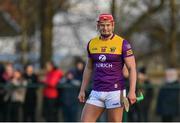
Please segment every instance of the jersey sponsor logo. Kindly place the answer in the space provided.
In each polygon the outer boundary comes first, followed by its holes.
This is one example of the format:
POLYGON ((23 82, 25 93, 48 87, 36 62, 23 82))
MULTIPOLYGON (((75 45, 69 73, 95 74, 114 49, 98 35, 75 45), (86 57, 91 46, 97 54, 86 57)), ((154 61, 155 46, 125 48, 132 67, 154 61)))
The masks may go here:
POLYGON ((133 54, 133 52, 130 48, 130 50, 126 51, 126 55, 128 56, 133 54))
POLYGON ((99 68, 112 68, 114 66, 110 63, 96 63, 96 67, 99 68))
POLYGON ((115 52, 116 48, 117 47, 111 47, 110 50, 110 52, 113 52, 111 53, 115 52))
POLYGON ((108 47, 105 46, 103 47, 101 47, 101 52, 106 52, 106 48, 108 47))
POLYGON ((106 61, 106 56, 104 55, 100 55, 99 58, 100 61, 102 62, 106 61))

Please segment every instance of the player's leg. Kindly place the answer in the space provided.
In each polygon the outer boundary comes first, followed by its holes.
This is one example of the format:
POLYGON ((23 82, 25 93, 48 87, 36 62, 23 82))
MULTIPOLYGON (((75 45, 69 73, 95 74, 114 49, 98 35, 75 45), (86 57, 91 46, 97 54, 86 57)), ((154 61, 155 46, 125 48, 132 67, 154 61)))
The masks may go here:
POLYGON ((122 122, 123 108, 124 107, 117 107, 119 108, 107 109, 108 121, 113 122, 122 122))
POLYGON ((122 93, 123 92, 119 90, 117 91, 108 92, 108 94, 106 98, 107 101, 105 101, 105 105, 107 109, 108 121, 113 122, 122 122, 123 109, 123 105, 121 99, 122 93))
POLYGON ((96 122, 96 121, 102 113, 104 110, 104 108, 103 107, 99 107, 91 104, 86 103, 82 112, 81 118, 81 122, 96 122))
POLYGON ((81 119, 81 121, 86 122, 95 122, 97 120, 104 110, 105 104, 104 106, 104 101, 103 101, 99 98, 103 96, 103 93, 101 92, 99 92, 92 90, 90 94, 88 99, 87 99, 86 103, 82 112, 81 119))

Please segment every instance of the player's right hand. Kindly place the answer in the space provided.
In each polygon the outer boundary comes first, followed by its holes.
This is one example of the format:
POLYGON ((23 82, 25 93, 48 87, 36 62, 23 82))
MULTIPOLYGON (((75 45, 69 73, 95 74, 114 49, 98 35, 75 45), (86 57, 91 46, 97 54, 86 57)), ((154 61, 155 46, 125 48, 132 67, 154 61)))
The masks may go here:
POLYGON ((136 93, 133 91, 129 91, 128 96, 127 96, 131 104, 134 104, 136 101, 136 93))
POLYGON ((85 101, 85 91, 80 91, 79 96, 78 95, 79 102, 84 103, 85 101))

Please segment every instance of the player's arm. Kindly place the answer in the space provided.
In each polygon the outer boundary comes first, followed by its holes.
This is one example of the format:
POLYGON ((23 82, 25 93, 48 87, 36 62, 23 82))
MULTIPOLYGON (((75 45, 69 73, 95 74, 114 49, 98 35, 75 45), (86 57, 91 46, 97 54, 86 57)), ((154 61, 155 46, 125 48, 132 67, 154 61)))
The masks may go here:
POLYGON ((130 98, 131 104, 135 103, 136 99, 136 93, 135 95, 136 87, 136 82, 137 76, 136 69, 136 65, 134 56, 129 56, 131 57, 127 57, 124 59, 125 61, 126 66, 129 72, 129 79, 130 83, 128 96, 129 100, 130 98))
POLYGON ((88 84, 89 83, 92 72, 93 67, 92 66, 92 59, 90 58, 88 58, 85 68, 83 75, 83 78, 80 91, 78 98, 80 102, 85 102, 85 91, 88 84))
POLYGON ((125 78, 129 78, 129 72, 125 64, 123 67, 122 73, 123 71, 123 75, 125 78))

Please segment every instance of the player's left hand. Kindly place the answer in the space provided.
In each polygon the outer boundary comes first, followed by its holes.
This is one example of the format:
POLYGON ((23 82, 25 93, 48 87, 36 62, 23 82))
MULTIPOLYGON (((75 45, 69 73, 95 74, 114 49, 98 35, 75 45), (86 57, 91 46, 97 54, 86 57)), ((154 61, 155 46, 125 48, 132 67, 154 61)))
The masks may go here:
POLYGON ((129 91, 128 95, 127 96, 130 101, 131 104, 134 104, 136 101, 136 93, 132 91, 129 91))

